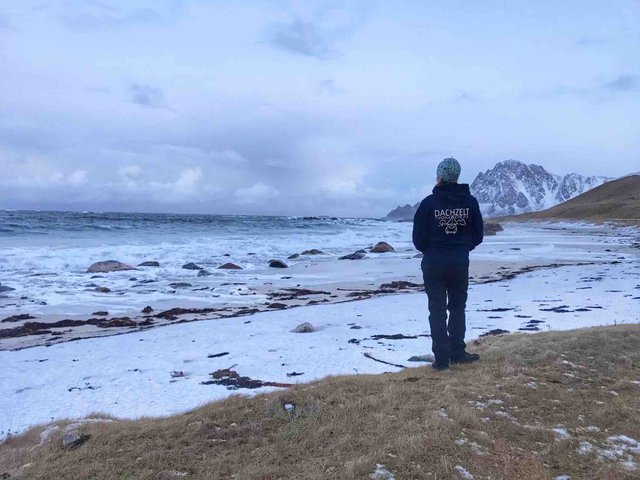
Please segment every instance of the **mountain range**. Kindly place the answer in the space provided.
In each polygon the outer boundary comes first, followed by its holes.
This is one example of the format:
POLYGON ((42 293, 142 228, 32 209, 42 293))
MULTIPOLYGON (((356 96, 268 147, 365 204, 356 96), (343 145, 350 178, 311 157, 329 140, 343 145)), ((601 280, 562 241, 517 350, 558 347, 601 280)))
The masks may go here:
MULTIPOLYGON (((479 173, 470 186, 471 193, 478 199, 483 215, 490 217, 516 214, 543 210, 568 200, 608 181, 608 177, 586 176, 575 173, 571 173, 563 176, 551 173, 540 165, 528 164, 515 160, 505 160, 495 165, 492 169, 479 173)), ((395 208, 385 217, 389 220, 399 221, 412 219, 419 205, 419 202, 413 206, 409 204, 395 208)))

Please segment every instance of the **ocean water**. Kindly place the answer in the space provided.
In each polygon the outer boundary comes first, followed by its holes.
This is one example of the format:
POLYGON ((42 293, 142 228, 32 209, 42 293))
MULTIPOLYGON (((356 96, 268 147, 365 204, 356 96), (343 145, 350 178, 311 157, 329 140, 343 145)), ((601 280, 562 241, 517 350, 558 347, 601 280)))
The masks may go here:
POLYGON ((172 306, 221 302, 245 301, 239 295, 244 288, 230 288, 229 278, 259 281, 273 275, 273 269, 264 270, 271 258, 285 259, 290 266, 310 259, 286 260, 289 255, 313 248, 327 252, 326 256, 314 257, 314 261, 331 261, 342 255, 383 240, 400 247, 411 247, 410 224, 358 218, 237 216, 160 214, 71 212, 0 211, 0 283, 16 290, 0 294, 0 316, 21 312, 37 314, 88 314, 103 308, 112 313, 129 312, 152 302, 163 302, 172 306), (135 271, 109 273, 94 278, 85 271, 93 262, 112 259, 135 265, 152 259, 161 263, 159 268, 148 267, 135 271), (196 277, 197 272, 180 268, 187 262, 194 262, 215 274, 210 277, 196 277), (244 267, 241 275, 216 269, 220 264, 232 262, 244 267), (174 288, 169 285, 176 282, 192 283, 192 287, 174 288), (96 286, 111 288, 112 292, 106 294, 93 291, 96 286))

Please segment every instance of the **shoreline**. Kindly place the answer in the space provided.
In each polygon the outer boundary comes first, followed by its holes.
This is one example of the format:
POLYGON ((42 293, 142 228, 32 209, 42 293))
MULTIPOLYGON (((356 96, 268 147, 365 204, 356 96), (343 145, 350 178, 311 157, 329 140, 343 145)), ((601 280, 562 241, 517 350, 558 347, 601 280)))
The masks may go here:
MULTIPOLYGON (((250 304, 237 306, 229 305, 206 307, 175 307, 165 310, 121 316, 51 316, 45 319, 33 316, 19 320, 9 317, 2 320, 0 331, 0 351, 14 351, 43 346, 47 347, 61 343, 123 335, 183 323, 215 321, 221 319, 243 318, 266 312, 280 311, 316 305, 333 305, 388 296, 424 292, 420 279, 415 276, 406 276, 380 284, 376 288, 374 283, 348 282, 315 285, 311 288, 295 287, 265 292, 268 305, 254 306, 250 304)), ((470 285, 480 285, 508 281, 520 275, 536 271, 573 266, 616 264, 618 260, 586 262, 558 262, 543 264, 520 262, 480 262, 470 267, 470 285)))
MULTIPOLYGON (((364 260, 340 260, 327 255, 309 257, 285 269, 264 269, 252 272, 240 271, 224 272, 224 285, 238 289, 233 302, 225 302, 212 298, 208 301, 183 301, 178 297, 172 302, 149 302, 150 307, 125 314, 75 315, 41 315, 22 310, 0 319, 0 351, 13 351, 40 346, 49 346, 71 341, 127 334, 179 323, 250 317, 255 314, 315 305, 330 305, 413 292, 422 291, 422 278, 419 261, 414 250, 403 248, 388 254, 371 254, 364 260)), ((553 225, 542 223, 533 228, 519 229, 512 224, 505 224, 508 231, 487 238, 486 243, 472 253, 470 267, 470 285, 508 280, 531 271, 574 265, 614 264, 639 253, 633 239, 636 232, 623 228, 614 230, 583 225, 553 225)), ((96 310, 101 309, 103 304, 96 304, 96 310)))

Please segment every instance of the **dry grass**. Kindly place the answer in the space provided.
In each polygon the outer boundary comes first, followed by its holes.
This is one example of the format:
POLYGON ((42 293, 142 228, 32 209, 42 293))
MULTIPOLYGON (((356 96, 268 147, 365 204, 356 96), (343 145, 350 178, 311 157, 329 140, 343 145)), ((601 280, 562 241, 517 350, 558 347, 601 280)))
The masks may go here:
POLYGON ((639 324, 483 339, 473 350, 483 353, 483 362, 438 373, 427 367, 411 368, 398 373, 335 377, 251 398, 235 396, 171 418, 86 424, 81 430, 92 437, 75 450, 63 451, 59 435, 38 447, 40 427, 0 444, 0 475, 7 470, 13 479, 145 479, 182 478, 175 473, 185 471, 190 479, 367 479, 380 463, 399 479, 461 479, 455 467, 462 466, 477 479, 549 479, 565 473, 575 479, 611 479, 640 478, 640 470, 626 471, 620 461, 632 459, 640 464, 640 455, 627 452, 617 459, 605 457, 611 446, 607 438, 617 434, 640 439, 640 385, 632 383, 640 379, 640 328, 639 324), (577 452, 582 442, 589 442, 594 449, 585 455, 577 452), (563 439, 551 429, 562 426, 570 436, 563 439), (286 402, 296 405, 290 413, 282 407, 286 402))
POLYGON ((536 220, 578 220, 594 222, 606 222, 610 221, 634 225, 640 225, 640 175, 633 175, 608 182, 567 201, 546 210, 513 216, 502 217, 501 220, 517 221, 536 220))

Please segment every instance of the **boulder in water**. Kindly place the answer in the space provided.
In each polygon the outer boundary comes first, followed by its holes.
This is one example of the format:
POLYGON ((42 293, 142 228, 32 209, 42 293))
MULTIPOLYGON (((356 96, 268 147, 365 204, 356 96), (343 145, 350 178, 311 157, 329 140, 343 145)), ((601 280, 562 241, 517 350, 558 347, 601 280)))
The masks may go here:
POLYGON ((140 267, 158 267, 160 266, 159 262, 155 261, 146 261, 139 264, 137 265, 140 267))
POLYGON ((293 254, 286 258, 291 259, 296 259, 300 257, 300 254, 296 253, 294 254, 293 254))
POLYGON ((394 252, 395 250, 392 246, 387 243, 383 241, 379 242, 370 249, 370 252, 375 253, 381 253, 394 252))
POLYGON ((183 269, 194 270, 202 270, 202 267, 192 262, 190 262, 182 266, 183 269))
POLYGON ((354 253, 340 257, 339 256, 339 260, 360 260, 365 258, 366 256, 365 254, 359 251, 354 253))
POLYGON ((301 253, 301 255, 317 255, 324 254, 324 252, 320 250, 316 249, 309 249, 311 250, 306 250, 301 253))
POLYGON ((232 263, 226 263, 222 265, 216 268, 220 269, 227 269, 238 270, 242 270, 242 267, 232 263))
POLYGON ((281 260, 276 259, 272 259, 269 263, 269 267, 274 268, 288 268, 288 265, 284 262, 281 260))
POLYGON ((136 270, 136 268, 128 264, 113 260, 107 260, 94 263, 87 269, 87 273, 105 273, 110 272, 132 270, 136 270))
POLYGON ((199 277, 208 276, 212 275, 212 273, 205 269, 200 269, 197 276, 199 277))

